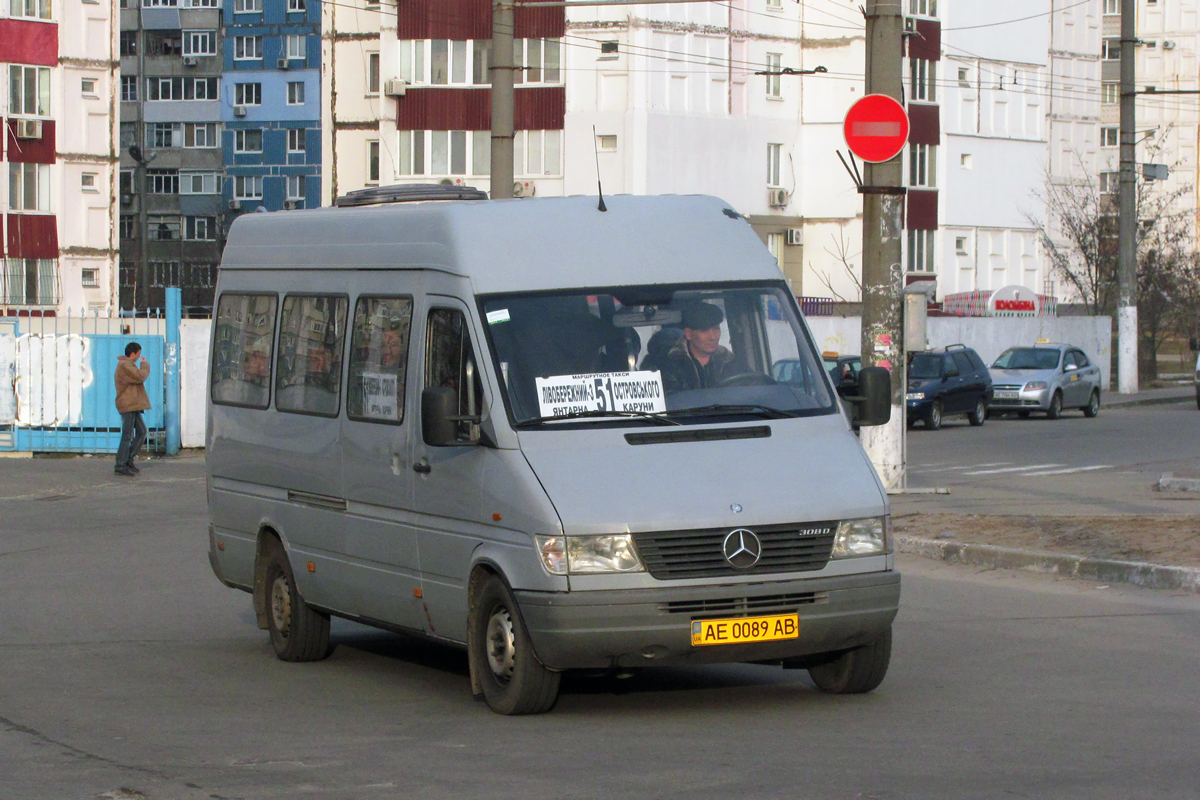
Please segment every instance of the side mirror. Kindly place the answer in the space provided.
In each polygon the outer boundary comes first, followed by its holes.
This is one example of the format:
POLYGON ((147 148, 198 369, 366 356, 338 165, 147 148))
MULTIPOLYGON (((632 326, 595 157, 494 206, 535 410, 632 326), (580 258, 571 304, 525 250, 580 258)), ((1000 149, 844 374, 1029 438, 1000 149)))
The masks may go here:
POLYGON ((423 390, 421 397, 422 436, 425 444, 436 447, 469 446, 480 444, 479 416, 465 416, 457 414, 458 396, 454 389, 447 387, 430 387, 423 390), (471 434, 468 441, 458 440, 459 422, 471 422, 471 434))
POLYGON ((946 380, 951 378, 958 377, 960 374, 958 370, 953 368, 946 371, 945 378, 946 380))
POLYGON ((1064 372, 1069 372, 1077 370, 1078 366, 1075 364, 1065 364, 1064 367, 1064 372))
POLYGON ((859 372, 858 381, 860 396, 855 399, 859 426, 875 426, 887 424, 890 420, 891 410, 891 386, 890 371, 881 367, 865 367, 859 372))

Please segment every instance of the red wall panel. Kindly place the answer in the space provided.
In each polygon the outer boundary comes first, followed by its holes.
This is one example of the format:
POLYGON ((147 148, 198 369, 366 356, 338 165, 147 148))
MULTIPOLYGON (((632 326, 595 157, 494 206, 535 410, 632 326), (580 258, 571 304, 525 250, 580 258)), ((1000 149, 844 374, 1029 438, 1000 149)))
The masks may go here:
POLYGON ((0 62, 48 66, 56 66, 58 62, 58 28, 57 24, 13 19, 0 19, 0 62))
MULTIPOLYGON (((450 39, 457 40, 492 38, 492 0, 407 0, 400 3, 397 14, 397 35, 399 39, 450 39)), ((515 36, 519 38, 555 38, 565 34, 565 8, 530 8, 515 11, 515 36)))
POLYGON ((936 230, 938 226, 937 222, 938 208, 938 192, 934 190, 919 190, 909 188, 907 195, 908 200, 907 205, 906 228, 910 230, 936 230))
POLYGON ((940 107, 935 105, 910 104, 907 109, 910 121, 910 128, 909 141, 919 144, 934 145, 940 144, 940 107))
POLYGON ((30 214, 8 214, 6 227, 7 239, 7 256, 17 258, 59 258, 56 218, 52 215, 30 214))
MULTIPOLYGON (((397 99, 397 127, 401 130, 488 130, 491 125, 491 89, 427 88, 409 90, 405 96, 397 99)), ((514 122, 517 130, 563 130, 565 114, 565 89, 561 87, 533 87, 515 90, 514 122)))
POLYGON ((53 120, 42 120, 42 139, 25 139, 16 137, 16 120, 8 119, 5 123, 5 157, 7 161, 23 163, 38 163, 51 164, 55 163, 55 143, 56 125, 53 120))

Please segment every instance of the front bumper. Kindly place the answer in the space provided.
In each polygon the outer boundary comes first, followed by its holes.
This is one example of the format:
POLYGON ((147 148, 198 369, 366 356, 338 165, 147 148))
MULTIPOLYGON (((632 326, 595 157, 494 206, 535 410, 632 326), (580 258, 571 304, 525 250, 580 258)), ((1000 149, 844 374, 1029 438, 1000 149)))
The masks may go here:
POLYGON ((621 667, 766 661, 841 650, 871 643, 887 631, 899 608, 900 574, 894 570, 850 576, 721 586, 561 593, 514 592, 538 659, 552 669, 621 667), (731 618, 799 612, 799 638, 781 641, 696 647, 691 644, 691 622, 695 619, 731 618))
POLYGON ((1053 393, 1053 388, 1035 390, 1020 390, 1016 392, 1017 397, 1007 397, 999 396, 1000 392, 1006 390, 996 390, 989 405, 990 409, 998 411, 1016 410, 1043 411, 1048 410, 1053 393))

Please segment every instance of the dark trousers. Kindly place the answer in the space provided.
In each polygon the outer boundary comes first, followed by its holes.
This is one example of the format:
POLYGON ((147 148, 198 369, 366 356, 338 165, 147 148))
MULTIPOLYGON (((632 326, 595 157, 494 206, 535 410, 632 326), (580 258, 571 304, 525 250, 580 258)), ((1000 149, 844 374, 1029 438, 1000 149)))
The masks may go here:
POLYGON ((142 411, 133 411, 121 413, 122 423, 121 441, 116 458, 116 466, 121 467, 131 463, 144 443, 147 433, 142 411))

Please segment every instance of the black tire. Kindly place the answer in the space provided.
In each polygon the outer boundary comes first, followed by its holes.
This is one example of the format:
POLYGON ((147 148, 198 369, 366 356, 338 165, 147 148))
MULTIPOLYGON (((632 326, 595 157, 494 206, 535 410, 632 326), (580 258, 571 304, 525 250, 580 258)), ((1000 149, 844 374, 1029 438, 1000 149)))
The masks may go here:
POLYGON ((942 416, 943 414, 942 401, 938 399, 933 401, 928 412, 926 413, 925 422, 925 427, 930 430, 938 430, 942 425, 942 416))
POLYGON ((890 627, 877 641, 867 646, 848 651, 832 661, 809 669, 809 675, 820 690, 833 694, 857 694, 870 692, 879 686, 886 675, 890 660, 892 635, 890 627))
POLYGON ((984 401, 980 398, 978 399, 974 410, 968 414, 968 420, 971 426, 979 426, 983 425, 987 418, 988 414, 984 401))
POLYGON ((282 546, 277 544, 267 553, 266 584, 267 625, 273 649, 280 660, 292 662, 318 661, 326 657, 329 651, 330 619, 328 615, 315 611, 304 602, 297 589, 291 567, 282 546))
POLYGON ((1057 420, 1061 417, 1062 411, 1062 394, 1056 391, 1052 397, 1051 401, 1046 413, 1049 420, 1057 420))
POLYGON ((547 712, 554 706, 558 696, 561 674, 547 669, 537 660, 516 603, 505 583, 496 575, 481 575, 472 581, 473 589, 469 613, 468 638, 468 654, 473 686, 478 686, 487 705, 497 713, 507 715, 537 714, 547 712))
POLYGON ((1098 391, 1093 391, 1090 397, 1088 405, 1082 408, 1086 418, 1094 418, 1098 415, 1100 408, 1100 396, 1098 391))
POLYGON ((1027 411, 1017 411, 1017 416, 1022 419, 1028 419, 1031 412, 1027 411))
POLYGON ((1197 406, 1199 410, 1200 408, 1200 391, 1198 391, 1197 394, 1197 406))

